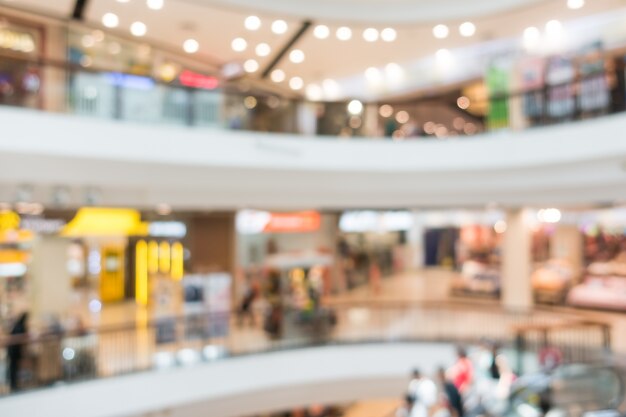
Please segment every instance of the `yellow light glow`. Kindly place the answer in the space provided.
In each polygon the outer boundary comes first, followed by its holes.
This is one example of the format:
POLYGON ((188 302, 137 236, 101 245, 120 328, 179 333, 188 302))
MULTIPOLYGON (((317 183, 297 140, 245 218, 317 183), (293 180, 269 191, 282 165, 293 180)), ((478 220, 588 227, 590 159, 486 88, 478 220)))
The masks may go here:
POLYGON ((126 236, 133 235, 142 236, 147 234, 148 228, 148 224, 141 221, 141 215, 139 211, 132 209, 110 208, 86 207, 80 209, 70 223, 62 230, 62 235, 72 237, 99 236, 126 236))
POLYGON ((149 273, 154 274, 158 273, 159 269, 159 244, 155 241, 150 241, 148 245, 148 269, 149 273))
POLYGON ((170 244, 166 241, 161 241, 159 248, 159 265, 161 273, 165 274, 170 272, 171 262, 171 257, 170 244))
POLYGON ((136 244, 135 269, 136 267, 136 286, 135 295, 136 301, 139 305, 146 306, 148 302, 148 244, 142 240, 136 244))
POLYGON ((173 279, 178 281, 182 279, 184 275, 184 250, 183 245, 179 242, 177 242, 172 245, 171 250, 171 275, 173 279))

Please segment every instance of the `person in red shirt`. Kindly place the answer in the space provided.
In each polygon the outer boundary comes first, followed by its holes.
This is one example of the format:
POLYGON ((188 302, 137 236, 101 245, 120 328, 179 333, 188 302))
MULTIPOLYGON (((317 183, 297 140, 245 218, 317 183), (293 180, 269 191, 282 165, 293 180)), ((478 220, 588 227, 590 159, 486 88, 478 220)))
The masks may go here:
POLYGON ((457 362, 448 370, 449 376, 455 386, 461 394, 466 394, 472 385, 473 379, 473 364, 467 356, 466 350, 460 346, 457 350, 457 362))

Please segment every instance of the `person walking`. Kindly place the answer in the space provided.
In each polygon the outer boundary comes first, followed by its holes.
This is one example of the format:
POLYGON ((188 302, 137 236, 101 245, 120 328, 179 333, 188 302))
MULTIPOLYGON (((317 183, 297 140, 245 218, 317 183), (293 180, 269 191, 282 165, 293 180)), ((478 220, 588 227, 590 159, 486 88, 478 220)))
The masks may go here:
POLYGON ((448 373, 453 383, 462 395, 466 395, 470 390, 474 377, 473 364, 467 356, 467 352, 462 346, 457 349, 457 362, 449 369, 448 373))
POLYGON ((438 381, 443 392, 445 397, 450 414, 454 417, 464 417, 464 412, 463 401, 461 395, 459 391, 456 387, 451 381, 447 379, 444 368, 440 367, 438 370, 438 381))
POLYGON ((421 374, 420 370, 414 369, 408 390, 408 394, 413 401, 410 417, 428 417, 432 408, 437 402, 438 395, 435 383, 421 374))
POLYGON ((7 354, 9 363, 7 370, 7 378, 9 382, 11 392, 19 391, 19 374, 22 360, 24 356, 25 344, 23 339, 24 339, 28 332, 28 312, 23 312, 18 318, 14 324, 10 332, 11 340, 9 347, 8 345, 7 354))

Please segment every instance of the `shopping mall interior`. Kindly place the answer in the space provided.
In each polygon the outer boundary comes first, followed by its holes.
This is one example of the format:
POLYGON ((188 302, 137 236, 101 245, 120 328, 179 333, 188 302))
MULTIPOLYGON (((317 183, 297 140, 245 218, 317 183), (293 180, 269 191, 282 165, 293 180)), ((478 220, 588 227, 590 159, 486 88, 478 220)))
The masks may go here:
POLYGON ((626 0, 0 0, 0 417, 620 417, 626 415, 626 143, 619 142, 626 129, 626 0))

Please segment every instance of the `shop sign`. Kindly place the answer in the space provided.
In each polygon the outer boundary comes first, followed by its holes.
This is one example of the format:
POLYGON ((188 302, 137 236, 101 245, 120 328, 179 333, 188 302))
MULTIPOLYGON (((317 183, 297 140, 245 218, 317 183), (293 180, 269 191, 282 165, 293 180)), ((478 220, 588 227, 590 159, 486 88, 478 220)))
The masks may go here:
POLYGON ((187 228, 185 223, 176 221, 164 221, 160 222, 151 222, 149 225, 149 235, 154 237, 177 238, 182 238, 186 236, 187 232, 187 228))
POLYGON ((19 229, 21 220, 19 215, 13 211, 8 210, 4 211, 0 211, 0 232, 13 231, 19 229))
POLYGON ((108 73, 107 76, 108 82, 112 85, 116 87, 124 88, 128 89, 145 90, 150 90, 155 87, 155 82, 152 78, 148 77, 129 74, 117 73, 108 73))
POLYGON ((0 48, 5 49, 9 49, 13 51, 27 53, 32 53, 35 49, 35 39, 31 33, 20 32, 10 29, 0 29, 0 48))
POLYGON ((180 74, 179 79, 180 84, 184 86, 201 89, 213 90, 217 88, 219 84, 218 78, 212 76, 208 76, 193 72, 194 71, 185 70, 180 74))
POLYGON ((60 232, 66 224, 65 220, 56 219, 28 218, 22 220, 20 225, 21 229, 31 231, 38 234, 55 234, 60 232))
POLYGON ((236 221, 238 232, 242 234, 277 233, 300 233, 313 232, 319 230, 321 226, 321 216, 319 212, 313 211, 309 211, 286 213, 274 213, 262 211, 245 210, 238 213, 236 221))
POLYGON ((411 212, 405 211, 382 212, 370 211, 354 211, 350 212, 346 212, 341 216, 339 226, 341 231, 346 232, 384 232, 407 231, 413 226, 413 216, 411 212))

